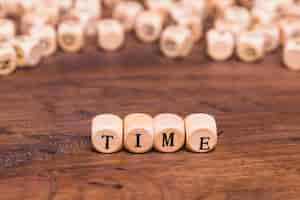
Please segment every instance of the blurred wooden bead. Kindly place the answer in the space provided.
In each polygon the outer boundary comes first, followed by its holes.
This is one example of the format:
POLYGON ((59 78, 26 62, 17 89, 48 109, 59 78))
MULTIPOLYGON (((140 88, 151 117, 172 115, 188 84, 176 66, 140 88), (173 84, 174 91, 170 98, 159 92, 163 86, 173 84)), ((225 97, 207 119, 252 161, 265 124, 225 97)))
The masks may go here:
POLYGON ((73 6, 73 0, 59 0, 58 2, 60 13, 64 14, 70 10, 73 6))
POLYGON ((97 0, 77 0, 75 1, 74 10, 77 12, 82 13, 86 13, 90 15, 91 17, 98 18, 102 15, 102 12, 101 1, 97 0))
POLYGON ((16 60, 16 53, 14 49, 10 44, 6 43, 2 43, 1 45, 0 43, 0 76, 3 76, 8 75, 12 73, 16 70, 17 61, 16 60))
POLYGON ((114 51, 120 48, 124 43, 125 37, 124 30, 122 26, 117 20, 111 19, 103 19, 105 20, 101 20, 98 25, 98 44, 100 48, 102 48, 107 51, 114 51))
POLYGON ((277 7, 277 2, 275 2, 279 0, 272 0, 268 1, 262 0, 254 0, 253 7, 256 8, 264 10, 269 12, 273 12, 276 11, 278 6, 277 7))
POLYGON ((161 152, 173 152, 177 151, 184 145, 185 141, 185 133, 184 120, 179 116, 174 114, 164 113, 165 114, 160 114, 156 116, 153 120, 154 124, 154 145, 155 149, 161 152))
POLYGON ((299 38, 300 36, 300 20, 298 19, 297 19, 286 18, 279 21, 280 34, 281 39, 280 39, 282 44, 285 44, 287 40, 291 39, 292 38, 299 38))
POLYGON ((68 22, 64 22, 59 25, 57 33, 58 41, 59 44, 62 49, 67 52, 76 52, 80 51, 83 47, 84 43, 84 36, 83 27, 80 23, 71 21, 66 21, 68 22))
POLYGON ((34 13, 35 15, 45 19, 45 20, 48 24, 55 25, 58 23, 59 17, 59 5, 58 0, 39 0, 34 3, 34 13))
POLYGON ((240 24, 230 22, 220 18, 220 19, 215 20, 214 24, 214 28, 217 30, 222 31, 229 32, 235 36, 233 37, 238 37, 239 34, 246 31, 245 27, 240 24))
POLYGON ((258 25, 254 26, 254 30, 257 32, 261 32, 265 37, 265 50, 266 52, 270 52, 275 50, 279 47, 280 43, 280 32, 279 28, 276 24, 272 23, 268 24, 256 24, 258 25))
POLYGON ((295 18, 299 18, 300 16, 300 4, 290 4, 286 6, 281 12, 281 17, 295 18))
POLYGON ((163 1, 159 0, 144 0, 145 6, 149 9, 153 10, 158 9, 168 10, 170 5, 174 4, 174 0, 167 0, 163 1))
POLYGON ((192 17, 190 16, 195 16, 197 15, 193 15, 193 11, 191 7, 185 6, 181 5, 183 4, 177 3, 175 3, 171 5, 170 12, 170 18, 176 23, 177 23, 183 18, 192 17))
POLYGON ((4 17, 8 14, 7 5, 6 1, 2 0, 0 0, 0 18, 4 17))
POLYGON ((201 18, 194 15, 190 16, 184 16, 177 21, 178 25, 183 26, 189 29, 192 33, 192 40, 195 42, 199 41, 201 39, 203 30, 203 26, 201 18))
POLYGON ((253 62, 263 58, 265 51, 265 39, 263 34, 259 32, 246 32, 239 35, 239 36, 237 40, 236 49, 237 56, 243 61, 246 62, 253 62))
POLYGON ((96 36, 97 36, 97 26, 99 19, 99 17, 93 16, 91 15, 87 12, 82 12, 74 10, 73 9, 70 13, 69 11, 70 19, 71 21, 75 21, 81 24, 84 34, 84 36, 92 38, 96 36))
POLYGON ((5 6, 7 14, 10 16, 16 17, 20 17, 24 15, 24 14, 31 13, 34 11, 34 6, 36 2, 33 0, 2 0, 5 2, 5 6))
POLYGON ((145 0, 145 4, 148 9, 153 11, 157 11, 159 13, 164 17, 162 18, 166 18, 168 15, 172 5, 174 4, 174 1, 172 0, 162 0, 164 1, 158 0, 145 0))
POLYGON ((16 14, 18 10, 18 1, 20 0, 8 0, 10 1, 1 0, 0 3, 0 15, 1 17, 5 16, 2 14, 5 13, 5 15, 11 16, 15 16, 18 14, 16 14))
POLYGON ((276 11, 280 13, 284 12, 285 10, 289 10, 294 4, 294 0, 278 0, 274 1, 276 3, 274 3, 276 7, 276 11))
POLYGON ((146 114, 136 113, 138 114, 130 114, 125 117, 124 122, 124 145, 127 150, 134 153, 144 153, 151 150, 153 146, 154 138, 153 121, 152 117, 146 114))
POLYGON ((116 6, 113 11, 113 18, 119 20, 123 27, 126 32, 131 31, 134 27, 138 14, 143 11, 143 7, 140 3, 133 1, 123 1, 116 5, 116 6))
POLYGON ((168 57, 173 58, 184 57, 188 55, 191 51, 193 46, 192 35, 191 31, 188 29, 184 27, 178 26, 168 26, 163 32, 160 41, 160 48, 163 54, 168 57))
POLYGON ((142 11, 144 12, 140 13, 136 20, 135 29, 136 34, 138 38, 139 39, 144 42, 153 42, 159 39, 163 26, 163 19, 161 15, 158 12, 154 11, 142 11))
POLYGON ((237 3, 241 6, 248 8, 248 9, 252 8, 254 4, 254 0, 237 0, 237 3))
POLYGON ((274 12, 267 11, 263 9, 257 8, 253 8, 251 11, 252 18, 253 24, 269 24, 274 22, 276 18, 276 13, 274 12))
POLYGON ((34 67, 40 62, 41 58, 41 49, 39 44, 39 40, 36 38, 35 37, 23 36, 24 37, 20 37, 16 38, 13 42, 13 45, 15 49, 17 57, 17 67, 23 68, 24 67, 34 67))
POLYGON ((224 12, 225 9, 231 6, 235 5, 235 0, 213 0, 213 6, 215 9, 216 15, 219 16, 223 16, 224 12))
POLYGON ((201 19, 203 19, 207 17, 208 13, 208 8, 207 1, 205 0, 181 0, 180 2, 183 7, 188 7, 192 9, 192 15, 199 17, 201 19))
POLYGON ((7 41, 8 41, 14 38, 16 34, 16 28, 15 24, 12 20, 6 19, 0 19, 0 42, 7 41))
POLYGON ((57 49, 57 44, 56 31, 52 26, 46 25, 48 26, 39 26, 32 29, 31 34, 39 40, 39 44, 41 49, 41 52, 42 56, 49 56, 53 54, 54 54, 57 49))
POLYGON ((103 0, 103 3, 106 8, 113 8, 117 5, 123 1, 121 0, 103 0))
POLYGON ((47 24, 47 23, 46 19, 40 16, 36 15, 33 13, 28 13, 23 16, 22 16, 20 24, 20 30, 22 34, 28 34, 30 33, 32 28, 36 26, 42 26, 47 24))
POLYGON ((283 50, 283 62, 288 69, 295 71, 299 71, 300 69, 300 42, 299 38, 297 39, 289 39, 285 44, 283 50))
POLYGON ((230 32, 226 31, 221 31, 214 29, 210 29, 206 34, 207 48, 207 52, 210 57, 215 60, 219 61, 223 61, 230 58, 233 55, 235 46, 235 41, 233 36, 230 32))
POLYGON ((121 118, 115 115, 111 114, 101 114, 93 118, 92 123, 91 141, 93 146, 96 151, 104 153, 113 153, 118 151, 122 148, 123 142, 123 122, 121 118))
POLYGON ((251 17, 249 12, 246 8, 239 6, 229 6, 231 7, 227 7, 224 11, 223 19, 228 22, 238 24, 246 29, 251 25, 251 17))
POLYGON ((185 118, 186 138, 186 148, 191 151, 194 152, 208 152, 214 149, 217 143, 217 139, 218 137, 217 132, 217 128, 215 119, 213 116, 205 114, 190 114, 185 118))

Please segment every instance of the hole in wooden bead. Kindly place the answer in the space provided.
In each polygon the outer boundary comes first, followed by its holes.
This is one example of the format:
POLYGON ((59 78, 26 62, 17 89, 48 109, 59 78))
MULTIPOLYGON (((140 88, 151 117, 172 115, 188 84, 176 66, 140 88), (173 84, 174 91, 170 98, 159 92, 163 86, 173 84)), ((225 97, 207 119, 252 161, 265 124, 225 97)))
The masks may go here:
POLYGON ((144 24, 142 27, 142 31, 146 34, 144 35, 151 36, 155 34, 155 29, 152 25, 148 24, 144 24))
POLYGON ((297 31, 293 33, 290 37, 291 38, 300 38, 300 31, 297 31))
POLYGON ((6 70, 6 69, 10 68, 10 64, 11 64, 10 60, 3 60, 5 61, 0 61, 0 69, 6 70))
POLYGON ((126 23, 130 20, 129 17, 128 17, 125 15, 120 15, 118 18, 119 21, 124 27, 126 23))
POLYGON ((18 62, 22 62, 24 59, 24 53, 20 47, 16 46, 15 48, 17 60, 18 62))
POLYGON ((62 36, 62 40, 65 45, 69 46, 73 45, 73 44, 75 40, 74 36, 70 34, 66 34, 62 36))
POLYGON ((252 47, 248 47, 250 46, 244 48, 244 53, 246 57, 251 58, 256 58, 257 54, 256 49, 252 47))
POLYGON ((272 43, 273 45, 272 40, 270 37, 266 37, 265 39, 265 43, 264 46, 265 44, 265 49, 271 49, 272 45, 273 47, 272 43))
POLYGON ((170 40, 170 38, 168 41, 168 39, 164 41, 164 47, 165 47, 167 51, 172 51, 172 52, 176 50, 177 44, 174 40, 170 40))
POLYGON ((41 39, 40 44, 42 49, 48 49, 50 46, 50 44, 48 40, 46 39, 41 39))

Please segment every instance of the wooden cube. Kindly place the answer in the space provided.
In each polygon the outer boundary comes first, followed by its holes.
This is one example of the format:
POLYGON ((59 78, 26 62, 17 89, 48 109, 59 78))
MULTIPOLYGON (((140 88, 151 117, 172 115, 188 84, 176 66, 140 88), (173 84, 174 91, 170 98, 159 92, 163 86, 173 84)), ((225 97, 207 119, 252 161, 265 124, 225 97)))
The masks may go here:
POLYGON ((63 23, 59 25, 57 35, 59 44, 62 49, 67 52, 76 52, 80 51, 83 47, 84 43, 84 32, 82 24, 72 21, 66 21, 68 22, 63 22, 63 23))
POLYGON ((146 114, 138 113, 134 114, 130 114, 125 117, 124 122, 124 145, 127 150, 134 153, 144 153, 151 150, 153 146, 154 132, 153 125, 153 121, 152 117, 146 114))
POLYGON ((186 135, 186 148, 189 150, 193 152, 208 152, 214 149, 217 143, 217 129, 216 122, 213 116, 205 114, 192 114, 188 115, 185 119, 186 135))
POLYGON ((92 123, 91 141, 93 146, 96 151, 104 153, 113 153, 118 151, 122 148, 123 142, 123 122, 121 118, 115 115, 111 114, 102 114, 93 118, 92 123))
POLYGON ((12 73, 16 70, 17 61, 16 57, 16 53, 14 49, 10 44, 6 43, 2 43, 0 46, 0 76, 8 75, 12 73))
POLYGON ((154 124, 154 145, 155 149, 161 152, 173 152, 177 151, 184 145, 185 141, 185 133, 184 120, 179 116, 174 114, 164 113, 165 114, 160 114, 156 116, 153 120, 154 124))
POLYGON ((119 21, 112 19, 103 19, 105 20, 101 20, 98 24, 97 31, 98 29, 98 43, 99 47, 107 51, 114 51, 118 49, 124 44, 125 36, 124 30, 121 24, 119 21))

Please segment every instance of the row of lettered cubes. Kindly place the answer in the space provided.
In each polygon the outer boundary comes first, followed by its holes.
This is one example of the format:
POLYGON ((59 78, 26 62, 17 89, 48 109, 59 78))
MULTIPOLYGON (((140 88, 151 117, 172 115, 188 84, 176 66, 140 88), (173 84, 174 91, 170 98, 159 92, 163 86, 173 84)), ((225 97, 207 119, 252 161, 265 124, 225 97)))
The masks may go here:
POLYGON ((135 153, 144 153, 149 151, 153 148, 161 152, 176 152, 185 146, 186 149, 193 152, 208 152, 214 149, 217 143, 218 138, 216 121, 214 117, 210 115, 200 113, 188 115, 185 119, 175 114, 168 113, 158 114, 154 118, 147 114, 140 113, 128 114, 123 121, 119 116, 111 114, 101 114, 94 117, 92 121, 92 125, 91 138, 94 149, 99 152, 106 153, 112 153, 117 152, 124 148, 130 152, 135 153))

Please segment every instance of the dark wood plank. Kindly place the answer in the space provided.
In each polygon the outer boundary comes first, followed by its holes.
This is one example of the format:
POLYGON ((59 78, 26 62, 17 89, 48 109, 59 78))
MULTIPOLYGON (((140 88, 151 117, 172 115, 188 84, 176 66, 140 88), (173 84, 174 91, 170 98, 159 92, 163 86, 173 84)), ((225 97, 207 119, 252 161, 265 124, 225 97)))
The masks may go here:
POLYGON ((45 60, 36 69, 20 70, 14 75, 0 78, 0 193, 0 199, 10 200, 25 199, 176 199, 237 200, 279 199, 299 200, 300 191, 300 110, 298 105, 300 101, 299 73, 287 71, 280 64, 280 52, 267 56, 265 60, 254 64, 245 64, 234 59, 221 63, 212 62, 203 53, 203 46, 198 45, 191 56, 183 60, 169 60, 160 55, 157 45, 140 44, 131 38, 120 52, 109 54, 97 51, 91 45, 80 54, 58 54, 54 57, 45 60), (123 151, 112 155, 101 155, 92 150, 89 138, 91 118, 96 114, 109 112, 121 115, 136 112, 147 112, 153 115, 162 112, 172 112, 184 115, 194 112, 206 112, 216 115, 221 134, 219 144, 214 152, 207 154, 195 154, 184 150, 171 154, 164 154, 153 151, 143 155, 134 155, 123 151))

